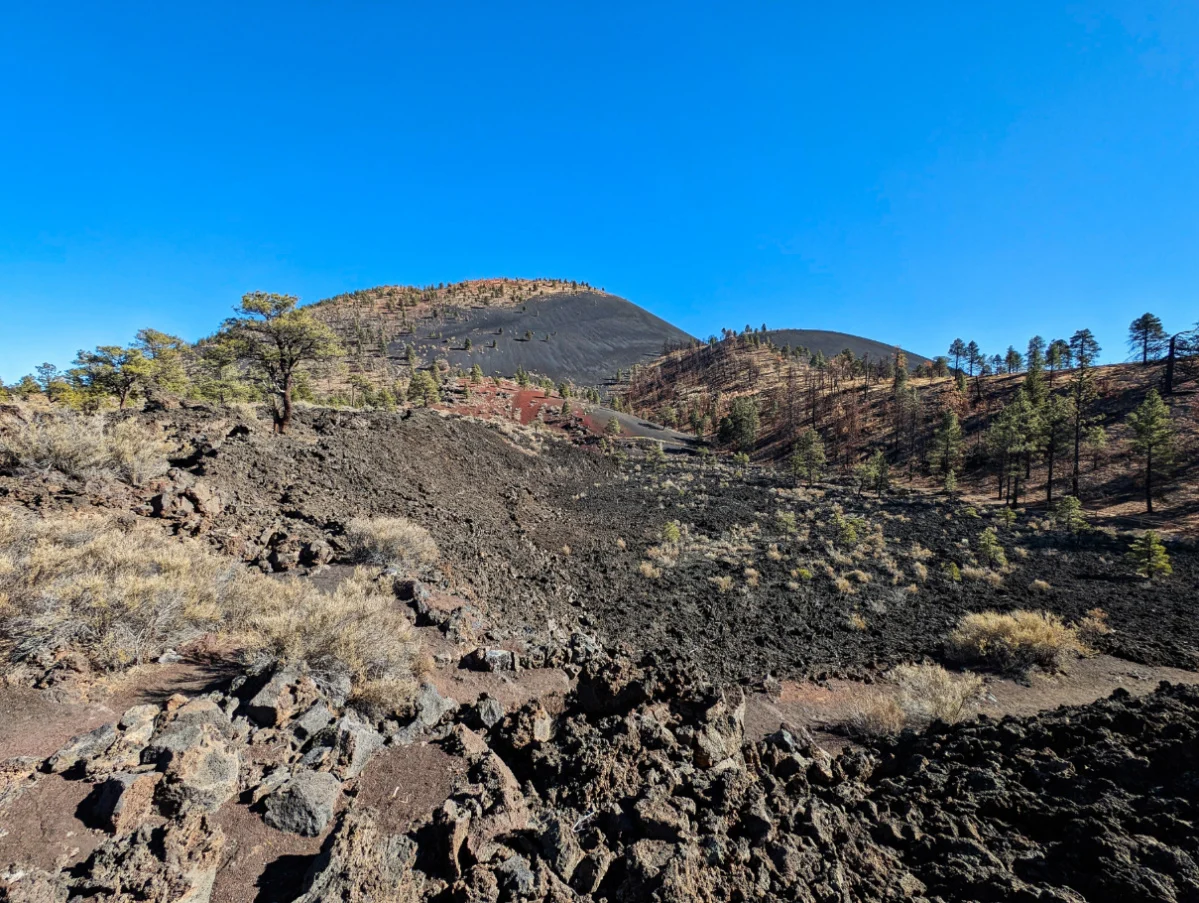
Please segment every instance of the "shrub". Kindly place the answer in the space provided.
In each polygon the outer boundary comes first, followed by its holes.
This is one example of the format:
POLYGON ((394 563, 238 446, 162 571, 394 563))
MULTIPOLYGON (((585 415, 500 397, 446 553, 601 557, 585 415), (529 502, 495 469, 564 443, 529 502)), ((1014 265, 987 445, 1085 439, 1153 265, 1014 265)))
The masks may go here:
POLYGON ((410 624, 388 590, 360 571, 329 595, 298 579, 278 580, 229 562, 197 544, 169 539, 151 525, 98 516, 40 518, 0 509, 0 661, 6 670, 25 664, 44 668, 65 652, 81 653, 96 669, 116 671, 156 659, 165 651, 213 635, 243 658, 263 657, 306 664, 316 676, 348 675, 364 705, 400 707, 409 700, 419 649, 410 624))
POLYGON ((961 582, 962 578, 962 574, 958 565, 954 562, 950 562, 945 565, 944 570, 947 578, 953 582, 961 582))
POLYGON ((681 537, 681 529, 678 521, 672 521, 663 526, 662 533, 663 541, 667 543, 674 544, 679 542, 681 537))
POLYGON ((926 582, 928 575, 928 569, 926 565, 918 561, 913 564, 913 571, 920 582, 926 582))
POLYGON ((897 699, 890 694, 881 694, 864 703, 858 703, 853 706, 846 726, 851 735, 864 738, 895 735, 902 731, 905 726, 905 715, 897 699))
POLYGON ((710 580, 721 593, 726 593, 731 590, 733 583, 733 578, 726 575, 720 576, 709 577, 710 580))
POLYGON ((1059 616, 1049 613, 1018 610, 1007 615, 989 611, 964 616, 948 638, 947 649, 957 661, 974 662, 1003 671, 1022 671, 1036 665, 1047 671, 1062 671, 1069 660, 1088 651, 1079 636, 1076 628, 1066 625, 1059 616))
POLYGON ((65 475, 82 479, 111 475, 137 486, 148 479, 166 472, 168 447, 156 431, 134 420, 119 420, 108 424, 103 414, 84 415, 71 412, 38 412, 23 416, 7 416, 0 420, 0 467, 10 470, 24 470, 42 473, 57 471, 65 475))
POLYGON ((834 586, 837 591, 842 594, 847 595, 853 594, 854 588, 848 579, 841 577, 836 577, 834 580, 834 586))
POLYGON ((868 625, 864 617, 859 612, 855 612, 850 614, 847 620, 848 626, 852 629, 860 631, 866 630, 868 625))
POLYGON ((439 556, 438 547, 426 529, 402 517, 354 518, 346 527, 346 538, 352 559, 360 563, 397 568, 407 571, 414 571, 436 562, 439 556))
POLYGON ((648 560, 641 560, 638 570, 641 576, 650 579, 656 579, 660 578, 662 574, 662 570, 654 565, 648 560))
POLYGON ((799 567, 792 574, 800 580, 809 581, 813 579, 812 572, 807 567, 799 567))
POLYGON ((952 724, 962 719, 967 713, 971 704, 981 697, 984 683, 981 677, 968 673, 956 676, 937 664, 909 664, 896 667, 890 676, 897 689, 899 705, 909 725, 922 726, 938 720, 952 724))
POLYGON ((1049 592, 1052 588, 1050 584, 1044 580, 1036 579, 1031 582, 1029 586, 1029 590, 1034 592, 1043 593, 1049 592))
POLYGON ((1085 616, 1079 620, 1075 626, 1083 643, 1089 647, 1097 641, 1099 637, 1110 635, 1113 631, 1107 622, 1108 614, 1100 608, 1093 608, 1087 612, 1085 616))
POLYGON ((757 587, 759 584, 760 573, 754 568, 750 567, 746 567, 743 572, 747 585, 751 587, 757 587))
POLYGON ((786 533, 793 534, 796 532, 796 517, 794 513, 789 511, 778 511, 775 516, 780 528, 786 533))

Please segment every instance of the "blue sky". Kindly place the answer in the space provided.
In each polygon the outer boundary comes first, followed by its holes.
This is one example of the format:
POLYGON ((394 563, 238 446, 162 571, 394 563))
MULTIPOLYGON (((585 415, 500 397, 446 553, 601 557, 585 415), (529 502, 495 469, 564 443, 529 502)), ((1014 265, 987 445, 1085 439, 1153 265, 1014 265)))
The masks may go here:
POLYGON ((699 335, 747 323, 845 330, 936 355, 958 334, 996 352, 1037 332, 1051 339, 1087 325, 1099 335, 1107 359, 1122 359, 1126 324, 1147 309, 1178 330, 1199 320, 1199 5, 1193 2, 1009 3, 477 3, 4 4, 0 18, 0 376, 10 382, 44 359, 66 366, 78 348, 128 340, 146 324, 194 339, 213 330, 244 291, 294 292, 308 302, 354 287, 505 275, 580 278, 623 295, 699 335))

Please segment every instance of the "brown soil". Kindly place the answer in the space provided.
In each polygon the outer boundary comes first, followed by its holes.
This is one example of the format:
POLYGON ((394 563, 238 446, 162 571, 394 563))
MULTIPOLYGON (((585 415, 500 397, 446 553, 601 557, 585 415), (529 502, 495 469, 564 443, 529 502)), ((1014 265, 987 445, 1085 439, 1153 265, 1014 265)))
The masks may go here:
POLYGON ((39 776, 36 784, 22 793, 4 810, 0 819, 0 871, 32 867, 52 871, 69 867, 83 860, 108 837, 105 832, 88 828, 76 815, 80 805, 92 790, 91 783, 51 774, 39 776))

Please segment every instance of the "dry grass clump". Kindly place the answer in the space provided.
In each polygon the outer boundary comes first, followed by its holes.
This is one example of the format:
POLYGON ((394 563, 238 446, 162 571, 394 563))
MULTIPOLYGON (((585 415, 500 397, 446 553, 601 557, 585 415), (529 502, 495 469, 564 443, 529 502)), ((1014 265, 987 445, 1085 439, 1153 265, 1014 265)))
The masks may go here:
POLYGON ((1045 593, 1051 591, 1052 587, 1048 582, 1040 579, 1034 579, 1029 585, 1029 590, 1034 592, 1045 593))
POLYGON ((971 706, 982 697, 984 682, 980 676, 969 673, 955 675, 937 664, 898 665, 890 676, 898 690, 898 701, 910 725, 924 725, 938 720, 954 724, 968 714, 971 706))
POLYGON ((84 415, 69 411, 31 411, 0 417, 0 468, 12 471, 25 471, 46 474, 56 471, 68 476, 85 479, 108 475, 117 477, 137 486, 169 469, 166 455, 170 449, 158 431, 134 420, 126 419, 110 422, 101 414, 84 415))
POLYGON ((912 566, 914 573, 920 582, 924 582, 927 581, 928 575, 928 567, 923 563, 919 561, 915 561, 912 566))
POLYGON ((968 566, 961 568, 960 573, 962 578, 973 581, 985 582, 989 585, 995 587, 1002 585, 1003 579, 1002 575, 996 572, 986 568, 968 566))
POLYGON ((894 696, 888 694, 879 696, 867 702, 855 705, 845 726, 854 737, 874 737, 895 735, 902 731, 906 725, 905 715, 898 701, 894 696))
POLYGON ((1051 613, 1018 610, 1006 615, 991 611, 971 614, 963 617, 947 639, 948 652, 958 661, 977 663, 1003 671, 1022 671, 1034 666, 1050 671, 1064 671, 1069 660, 1089 651, 1080 638, 1077 628, 1065 624, 1061 618, 1051 613))
POLYGON ((899 665, 888 676, 894 692, 882 692, 854 707, 846 725, 851 734, 864 737, 894 735, 906 728, 923 728, 937 720, 954 724, 967 716, 985 691, 982 677, 968 673, 956 675, 935 664, 899 665))
POLYGON ((733 585, 733 577, 726 575, 722 576, 715 576, 708 578, 720 592, 725 593, 729 592, 733 585))
POLYGON ((643 560, 639 563, 638 571, 642 577, 649 579, 659 579, 662 575, 662 569, 653 565, 651 561, 643 560))
POLYGON ((834 588, 840 593, 844 595, 849 595, 854 593, 854 588, 850 581, 844 577, 837 576, 833 582, 834 588))
POLYGON ((305 664, 318 676, 346 675, 365 704, 402 706, 410 697, 419 649, 411 625, 388 590, 360 571, 328 595, 297 579, 277 580, 229 562, 202 546, 168 539, 152 526, 95 515, 42 518, 0 510, 0 671, 26 665, 46 668, 64 654, 79 653, 100 670, 115 671, 154 660, 165 651, 211 635, 243 658, 268 658, 305 664))
POLYGON ((387 567, 395 567, 405 571, 415 571, 434 563, 439 559, 439 549, 427 530, 403 517, 354 518, 346 527, 346 538, 352 558, 358 562, 387 567))

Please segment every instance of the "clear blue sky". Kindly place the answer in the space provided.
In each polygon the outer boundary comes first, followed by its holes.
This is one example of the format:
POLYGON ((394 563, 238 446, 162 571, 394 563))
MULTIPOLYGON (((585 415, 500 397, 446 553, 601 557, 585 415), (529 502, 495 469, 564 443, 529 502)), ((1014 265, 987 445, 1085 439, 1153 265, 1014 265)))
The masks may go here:
POLYGON ((66 366, 79 347, 127 341, 146 324, 194 339, 212 330, 246 290, 298 293, 305 301, 380 283, 428 283, 494 275, 567 277, 602 285, 701 335, 747 323, 846 330, 936 355, 958 334, 993 353, 1038 331, 1049 339, 1089 325, 1111 359, 1122 359, 1126 324, 1147 308, 1178 330, 1199 320, 1199 4, 1194 2, 958 3, 208 3, 6 3, 0 15, 0 376, 11 382, 44 359, 66 366))

